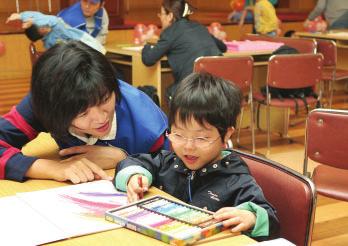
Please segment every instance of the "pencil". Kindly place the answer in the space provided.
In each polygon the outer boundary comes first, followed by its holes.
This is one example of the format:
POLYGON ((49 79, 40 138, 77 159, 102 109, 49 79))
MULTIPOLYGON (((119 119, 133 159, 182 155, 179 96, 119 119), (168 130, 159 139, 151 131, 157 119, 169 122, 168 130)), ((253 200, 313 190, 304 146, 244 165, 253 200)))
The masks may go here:
POLYGON ((138 184, 141 189, 141 191, 138 195, 139 199, 143 199, 143 188, 142 177, 140 174, 138 177, 138 184))

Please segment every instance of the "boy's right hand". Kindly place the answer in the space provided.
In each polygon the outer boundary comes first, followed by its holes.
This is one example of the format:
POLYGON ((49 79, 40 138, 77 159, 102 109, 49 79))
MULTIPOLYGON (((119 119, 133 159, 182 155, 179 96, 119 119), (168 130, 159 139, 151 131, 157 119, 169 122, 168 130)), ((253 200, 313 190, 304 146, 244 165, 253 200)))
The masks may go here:
POLYGON ((132 176, 131 177, 128 182, 127 188, 127 192, 128 202, 134 202, 138 200, 142 194, 148 191, 149 185, 148 178, 142 175, 137 174, 132 176), (142 179, 142 186, 141 188, 138 181, 139 177, 139 175, 142 179))

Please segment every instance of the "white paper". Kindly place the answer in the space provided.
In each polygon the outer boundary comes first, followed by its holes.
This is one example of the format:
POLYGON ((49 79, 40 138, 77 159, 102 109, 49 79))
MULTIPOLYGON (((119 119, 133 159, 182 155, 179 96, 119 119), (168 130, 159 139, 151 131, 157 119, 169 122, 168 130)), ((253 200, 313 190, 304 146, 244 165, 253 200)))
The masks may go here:
POLYGON ((34 245, 46 243, 66 238, 118 228, 121 227, 114 223, 109 222, 104 219, 105 211, 114 208, 127 204, 127 198, 125 193, 117 192, 110 181, 102 180, 87 183, 31 192, 19 193, 15 196, 0 198, 0 218, 1 244, 6 245, 34 245), (5 241, 3 241, 3 235, 5 235, 5 241))
POLYGON ((296 245, 287 240, 283 238, 279 238, 277 239, 266 241, 261 242, 254 244, 249 245, 251 246, 296 246, 296 245))
POLYGON ((127 47, 123 47, 121 48, 125 50, 136 51, 141 51, 143 48, 143 46, 131 46, 127 47))
POLYGON ((36 245, 51 242, 65 238, 64 233, 46 219, 38 214, 30 207, 25 204, 22 200, 15 196, 0 198, 0 217, 1 245, 20 245, 24 246, 29 245, 36 245))

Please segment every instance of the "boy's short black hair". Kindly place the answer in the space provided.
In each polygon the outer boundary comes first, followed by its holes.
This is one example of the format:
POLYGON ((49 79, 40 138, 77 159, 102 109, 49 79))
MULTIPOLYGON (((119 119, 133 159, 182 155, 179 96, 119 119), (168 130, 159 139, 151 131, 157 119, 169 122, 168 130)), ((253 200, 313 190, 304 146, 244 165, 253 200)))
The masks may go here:
POLYGON ((180 121, 187 122, 193 117, 198 122, 203 125, 206 122, 217 128, 222 139, 223 139, 229 127, 235 127, 237 118, 241 110, 241 105, 242 95, 240 89, 230 81, 225 80, 214 76, 208 73, 192 73, 183 80, 178 86, 170 105, 169 121, 170 125, 175 124, 175 119, 178 114, 180 121))
POLYGON ((33 42, 34 42, 43 38, 43 36, 39 31, 39 27, 36 25, 34 24, 28 28, 24 30, 26 37, 27 35, 27 38, 33 42))
POLYGON ((113 67, 103 54, 78 41, 72 41, 58 44, 50 48, 40 57, 33 67, 31 85, 32 100, 34 113, 45 128, 48 131, 55 137, 63 141, 68 135, 68 131, 74 118, 79 114, 85 111, 88 107, 102 104, 114 91, 117 101, 121 100, 121 96, 118 82, 113 67))

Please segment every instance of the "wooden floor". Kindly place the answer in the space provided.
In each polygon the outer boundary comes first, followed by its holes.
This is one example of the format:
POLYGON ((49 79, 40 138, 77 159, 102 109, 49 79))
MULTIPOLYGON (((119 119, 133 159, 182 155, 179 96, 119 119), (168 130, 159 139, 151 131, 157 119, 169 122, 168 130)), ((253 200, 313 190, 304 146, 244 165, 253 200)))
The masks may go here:
MULTIPOLYGON (((335 245, 340 246, 348 245, 348 202, 342 202, 320 196, 319 195, 315 218, 315 222, 312 245, 317 246, 335 245)), ((276 135, 272 135, 272 145, 271 154, 266 157, 289 167, 301 173, 304 154, 304 123, 300 123, 290 127, 289 134, 291 140, 291 144, 288 139, 283 139, 276 135)), ((24 96, 29 89, 29 79, 19 79, 17 80, 0 80, 0 115, 4 114, 24 96)), ((333 108, 340 109, 344 109, 348 110, 348 93, 343 91, 335 93, 333 108)), ((256 135, 256 150, 259 155, 266 155, 266 133, 257 130, 256 135)), ((244 129, 241 134, 241 145, 246 148, 240 148, 246 151, 250 148, 250 133, 248 129, 244 129)), ((301 111, 299 116, 291 115, 291 122, 305 120, 305 113, 301 111)), ((314 164, 310 164, 309 170, 312 170, 314 164)))

